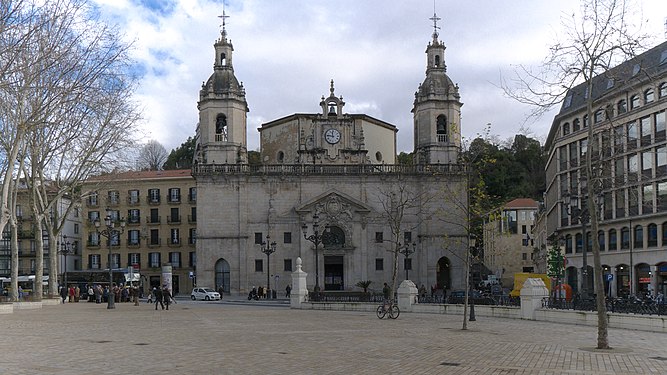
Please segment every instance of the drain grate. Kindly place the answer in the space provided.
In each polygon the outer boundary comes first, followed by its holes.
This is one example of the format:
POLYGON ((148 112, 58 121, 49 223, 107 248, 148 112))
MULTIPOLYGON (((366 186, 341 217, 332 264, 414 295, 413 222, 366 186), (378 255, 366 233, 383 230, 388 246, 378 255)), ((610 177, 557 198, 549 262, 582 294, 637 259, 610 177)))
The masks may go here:
POLYGON ((448 366, 455 367, 460 365, 460 363, 447 362, 443 362, 439 364, 443 366, 448 366))

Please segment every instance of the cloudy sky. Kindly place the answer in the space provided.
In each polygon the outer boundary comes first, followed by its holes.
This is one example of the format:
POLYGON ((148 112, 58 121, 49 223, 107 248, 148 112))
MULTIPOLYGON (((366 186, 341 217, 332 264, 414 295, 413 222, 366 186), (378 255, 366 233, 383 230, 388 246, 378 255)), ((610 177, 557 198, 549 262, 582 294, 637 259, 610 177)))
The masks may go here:
MULTIPOLYGON (((398 151, 412 151, 412 107, 415 90, 425 77, 426 47, 433 31, 433 0, 224 0, 227 33, 234 46, 233 62, 236 76, 244 84, 250 111, 248 115, 248 149, 258 150, 258 127, 263 123, 295 113, 317 113, 322 94, 328 96, 330 79, 335 79, 336 94, 344 97, 346 112, 367 114, 398 126, 398 151)), ((498 1, 494 0, 457 1, 436 0, 435 9, 439 18, 440 38, 447 47, 445 61, 449 77, 461 87, 463 137, 474 138, 490 122, 492 134, 504 141, 519 132, 544 140, 554 115, 525 121, 530 109, 505 97, 498 86, 502 76, 510 76, 514 65, 539 65, 560 29, 562 16, 578 11, 579 3, 575 0, 498 1)), ((171 150, 193 135, 198 119, 197 104, 199 88, 212 72, 214 57, 213 43, 219 37, 223 0, 93 0, 106 20, 118 26, 127 40, 134 41, 134 54, 143 76, 137 98, 144 110, 146 139, 155 139, 171 150)), ((664 41, 667 6, 664 0, 643 0, 640 12, 645 25, 644 30, 654 37, 653 44, 664 41)))

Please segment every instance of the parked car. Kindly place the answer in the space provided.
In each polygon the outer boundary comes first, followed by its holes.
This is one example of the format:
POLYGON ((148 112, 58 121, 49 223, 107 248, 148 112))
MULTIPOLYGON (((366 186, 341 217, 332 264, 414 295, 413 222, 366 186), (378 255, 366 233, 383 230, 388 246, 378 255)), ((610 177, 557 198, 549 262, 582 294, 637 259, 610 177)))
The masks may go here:
POLYGON ((192 300, 202 299, 206 301, 215 300, 220 300, 221 298, 220 294, 214 290, 210 288, 203 287, 193 288, 191 295, 192 300))

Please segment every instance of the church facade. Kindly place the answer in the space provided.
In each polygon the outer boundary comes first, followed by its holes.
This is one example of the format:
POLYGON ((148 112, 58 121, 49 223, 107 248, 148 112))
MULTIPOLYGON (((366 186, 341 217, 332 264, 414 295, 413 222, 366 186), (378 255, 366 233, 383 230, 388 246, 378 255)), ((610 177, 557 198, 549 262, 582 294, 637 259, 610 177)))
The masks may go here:
POLYGON ((197 285, 222 288, 228 293, 243 294, 253 287, 262 286, 283 291, 296 267, 297 256, 302 259, 309 290, 361 290, 354 285, 360 281, 372 280, 370 289, 381 289, 384 282, 390 282, 396 266, 399 282, 408 276, 415 284, 451 290, 464 289, 464 259, 468 245, 467 224, 467 182, 465 169, 458 161, 461 146, 460 121, 461 104, 458 88, 447 75, 444 59, 445 47, 435 30, 426 50, 427 62, 425 79, 415 94, 413 164, 397 164, 396 126, 368 115, 346 113, 344 99, 335 93, 334 80, 330 82, 329 93, 320 99, 318 112, 292 114, 263 124, 259 127, 261 164, 249 164, 247 152, 247 103, 244 88, 235 77, 232 60, 233 47, 223 26, 220 37, 214 45, 215 57, 213 73, 200 90, 196 153, 193 171, 198 193, 197 209, 200 219, 197 223, 196 260, 197 285))

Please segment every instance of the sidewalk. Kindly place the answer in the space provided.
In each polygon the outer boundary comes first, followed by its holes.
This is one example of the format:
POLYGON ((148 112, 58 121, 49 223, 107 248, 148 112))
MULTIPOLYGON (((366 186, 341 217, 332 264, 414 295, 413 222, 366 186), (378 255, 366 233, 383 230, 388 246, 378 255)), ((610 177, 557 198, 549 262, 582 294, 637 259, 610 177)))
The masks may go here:
POLYGON ((105 304, 72 303, 0 316, 1 352, 0 374, 376 374, 667 374, 667 334, 611 329, 609 336, 613 351, 595 351, 596 328, 590 327, 517 320, 481 318, 469 324, 469 331, 461 331, 461 316, 429 314, 403 314, 396 320, 378 320, 374 313, 330 311, 292 310, 281 304, 260 306, 240 299, 217 302, 191 301, 179 298, 178 304, 170 306, 170 311, 157 310, 144 302, 138 307, 130 303, 118 303, 116 310, 107 310, 105 304))

